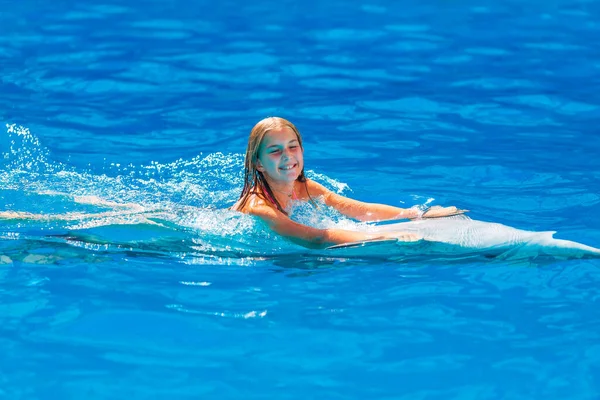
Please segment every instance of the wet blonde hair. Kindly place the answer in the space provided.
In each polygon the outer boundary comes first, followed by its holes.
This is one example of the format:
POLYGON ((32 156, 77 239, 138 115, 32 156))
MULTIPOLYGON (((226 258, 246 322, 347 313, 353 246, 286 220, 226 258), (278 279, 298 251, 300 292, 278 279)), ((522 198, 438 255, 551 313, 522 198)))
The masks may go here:
MULTIPOLYGON (((291 129, 295 134, 299 143, 302 153, 303 149, 302 138, 297 128, 289 121, 283 118, 277 117, 268 117, 258 122, 253 128, 250 133, 245 157, 244 178, 244 185, 239 200, 238 209, 242 209, 246 203, 250 194, 256 194, 261 198, 274 206, 281 212, 287 215, 287 213, 278 202, 262 172, 258 171, 257 164, 259 154, 260 146, 266 134, 271 131, 286 128, 291 129)), ((305 184, 308 193, 306 178, 303 168, 296 180, 305 184)), ((309 198, 312 204, 313 201, 309 194, 309 198)))

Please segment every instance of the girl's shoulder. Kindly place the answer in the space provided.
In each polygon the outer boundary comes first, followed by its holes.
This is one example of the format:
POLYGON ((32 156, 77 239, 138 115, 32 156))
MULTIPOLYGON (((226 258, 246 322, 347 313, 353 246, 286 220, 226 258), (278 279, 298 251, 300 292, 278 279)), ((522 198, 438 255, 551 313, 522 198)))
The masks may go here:
POLYGON ((232 206, 231 210, 237 211, 248 214, 255 214, 259 210, 265 207, 270 207, 270 205, 263 196, 256 192, 252 192, 247 194, 245 198, 240 199, 232 206))
POLYGON ((312 180, 307 178, 306 181, 300 184, 299 198, 303 200, 312 202, 317 199, 320 199, 326 203, 327 203, 328 199, 332 193, 331 191, 322 185, 312 180))
POLYGON ((311 196, 323 196, 328 194, 329 190, 322 185, 312 180, 307 178, 306 181, 306 187, 311 196))

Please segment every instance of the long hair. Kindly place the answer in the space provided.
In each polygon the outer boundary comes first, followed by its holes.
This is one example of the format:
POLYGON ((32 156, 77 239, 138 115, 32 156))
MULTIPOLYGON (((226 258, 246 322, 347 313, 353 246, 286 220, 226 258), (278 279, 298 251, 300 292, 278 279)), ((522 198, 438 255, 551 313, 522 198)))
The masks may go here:
MULTIPOLYGON (((255 194, 264 200, 270 203, 282 213, 288 215, 276 198, 262 172, 258 171, 256 167, 257 165, 259 149, 265 135, 272 130, 278 130, 286 127, 290 129, 295 133, 301 149, 303 152, 303 147, 302 138, 297 128, 288 120, 278 117, 268 117, 258 122, 251 130, 245 157, 244 176, 244 185, 240 196, 238 209, 242 209, 246 203, 250 194, 255 194)), ((296 180, 305 184, 306 189, 308 194, 307 182, 305 174, 304 167, 296 180)), ((309 202, 314 203, 309 193, 309 202)))

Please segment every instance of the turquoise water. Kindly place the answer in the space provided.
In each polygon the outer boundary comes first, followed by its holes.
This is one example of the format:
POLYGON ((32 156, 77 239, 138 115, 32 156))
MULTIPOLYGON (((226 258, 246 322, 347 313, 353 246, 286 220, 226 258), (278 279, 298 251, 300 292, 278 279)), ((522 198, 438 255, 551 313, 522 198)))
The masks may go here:
MULTIPOLYGON (((471 218, 537 231, 557 231, 556 237, 600 247, 599 184, 600 54, 595 44, 600 34, 599 1, 515 2, 360 2, 208 3, 168 2, 19 2, 0 12, 0 123, 0 209, 72 216, 71 221, 0 220, 0 396, 13 399, 195 399, 199 398, 456 399, 597 399, 600 394, 599 260, 423 259, 417 262, 379 258, 330 256, 308 252, 279 239, 247 217, 222 211, 239 196, 244 148, 251 127, 268 114, 292 119, 304 136, 308 176, 336 191, 361 200, 403 206, 441 204, 469 209, 471 218), (95 204, 88 196, 143 206, 144 210, 95 204)), ((301 208, 299 215, 317 226, 363 227, 324 209, 316 214, 301 208)))

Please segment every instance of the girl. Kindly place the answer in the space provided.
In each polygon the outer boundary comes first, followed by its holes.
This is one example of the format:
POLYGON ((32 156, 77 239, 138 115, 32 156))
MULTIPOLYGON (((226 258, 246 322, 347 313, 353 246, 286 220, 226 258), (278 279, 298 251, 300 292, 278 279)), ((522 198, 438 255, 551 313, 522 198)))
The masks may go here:
POLYGON ((305 176, 304 171, 302 138, 298 130, 291 122, 279 117, 269 117, 258 122, 251 131, 245 158, 244 185, 240 198, 231 209, 259 217, 268 224, 272 230, 298 244, 312 248, 321 248, 333 245, 375 239, 397 239, 403 241, 416 241, 422 239, 415 234, 402 232, 389 233, 384 236, 361 232, 337 229, 318 229, 292 221, 288 213, 292 202, 297 200, 313 202, 313 197, 321 197, 326 205, 333 207, 346 216, 362 221, 376 221, 394 219, 406 219, 440 217, 461 214, 465 212, 454 207, 432 207, 424 213, 416 208, 405 209, 387 205, 361 202, 334 193, 305 176))

